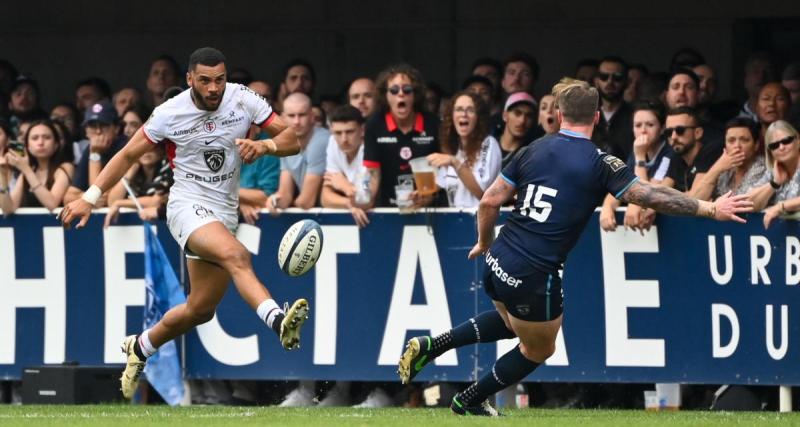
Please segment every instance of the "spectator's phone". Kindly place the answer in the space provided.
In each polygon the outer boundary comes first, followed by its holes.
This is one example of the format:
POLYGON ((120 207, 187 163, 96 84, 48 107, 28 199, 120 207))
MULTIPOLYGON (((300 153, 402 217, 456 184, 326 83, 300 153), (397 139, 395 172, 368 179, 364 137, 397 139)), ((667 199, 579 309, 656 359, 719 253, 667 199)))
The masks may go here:
POLYGON ((8 145, 8 149, 14 152, 18 155, 20 156, 24 156, 25 154, 25 148, 23 144, 21 142, 17 141, 9 141, 8 145))

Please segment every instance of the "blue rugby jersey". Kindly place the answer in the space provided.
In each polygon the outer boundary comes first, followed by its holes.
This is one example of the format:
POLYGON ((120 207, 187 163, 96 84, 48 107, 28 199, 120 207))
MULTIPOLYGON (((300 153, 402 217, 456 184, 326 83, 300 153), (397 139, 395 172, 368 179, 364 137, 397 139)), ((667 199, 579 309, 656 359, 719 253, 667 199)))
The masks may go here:
POLYGON ((501 177, 516 188, 517 196, 513 211, 501 231, 495 244, 505 244, 534 266, 548 273, 560 268, 596 208, 608 192, 618 198, 638 179, 622 160, 601 151, 585 135, 563 130, 556 134, 547 136, 521 150, 502 171, 501 177))

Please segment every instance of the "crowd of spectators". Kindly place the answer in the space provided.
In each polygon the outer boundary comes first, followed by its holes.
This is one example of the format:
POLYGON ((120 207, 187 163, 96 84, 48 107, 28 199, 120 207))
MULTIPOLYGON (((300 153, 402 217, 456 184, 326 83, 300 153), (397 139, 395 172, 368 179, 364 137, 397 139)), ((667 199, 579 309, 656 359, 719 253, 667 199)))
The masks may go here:
MULTIPOLYGON (((268 156, 241 168, 240 210, 243 222, 255 223, 263 209, 276 216, 284 209, 321 207, 348 209, 359 227, 368 227, 370 211, 377 207, 476 207, 484 191, 498 176, 503 166, 521 149, 536 142, 539 137, 558 132, 557 107, 551 94, 536 97, 536 89, 545 94, 551 82, 539 82, 540 64, 530 54, 517 53, 501 60, 480 57, 464 74, 464 81, 448 83, 459 90, 451 95, 407 63, 388 66, 375 77, 356 76, 341 94, 321 95, 315 92, 317 77, 312 63, 299 58, 286 63, 279 83, 253 77, 251 71, 229 64, 228 81, 245 85, 269 101, 296 134, 302 148, 300 154, 280 159, 268 156), (421 158, 434 168, 437 191, 419 191, 409 162, 421 158)), ((601 100, 593 141, 601 149, 625 160, 642 181, 668 186, 708 201, 728 192, 750 195, 758 210, 764 210, 764 228, 779 216, 800 210, 800 140, 796 131, 800 114, 800 61, 782 67, 767 53, 755 52, 743 63, 745 100, 718 100, 717 72, 696 50, 685 48, 675 53, 664 71, 654 71, 616 56, 582 59, 563 74, 587 81, 598 89, 601 100)), ((105 164, 145 122, 152 110, 185 88, 183 67, 167 55, 153 59, 142 90, 133 86, 113 88, 101 77, 89 76, 76 83, 74 101, 43 99, 34 74, 20 73, 10 61, 0 60, 0 208, 6 217, 21 207, 44 207, 51 210, 77 198, 92 184, 105 164)), ((125 176, 137 201, 130 199, 121 183, 101 197, 98 206, 110 208, 105 225, 113 223, 120 208, 140 205, 142 219, 164 218, 171 177, 169 153, 159 148, 145 155, 125 176)), ((623 218, 625 228, 647 231, 656 220, 654 211, 629 205, 623 218)), ((599 226, 608 233, 617 230, 616 209, 621 203, 609 195, 602 204, 599 226)), ((248 138, 261 139, 269 137, 254 126, 248 138)))

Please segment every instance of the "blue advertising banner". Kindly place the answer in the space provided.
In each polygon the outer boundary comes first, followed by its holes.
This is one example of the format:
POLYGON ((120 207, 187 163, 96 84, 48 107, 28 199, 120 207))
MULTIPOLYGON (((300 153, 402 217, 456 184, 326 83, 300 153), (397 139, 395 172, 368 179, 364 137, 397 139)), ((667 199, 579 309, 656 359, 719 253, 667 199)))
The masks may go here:
MULTIPOLYGON (((796 221, 779 221, 764 231, 760 215, 751 215, 747 225, 714 222, 706 219, 660 217, 651 232, 601 232, 595 215, 568 259, 564 271, 565 318, 555 354, 528 380, 606 382, 674 382, 752 384, 800 384, 799 359, 800 322, 794 318, 800 305, 800 243, 796 221)), ((409 336, 442 332, 493 306, 482 290, 482 264, 465 258, 476 239, 474 214, 452 210, 402 215, 387 209, 370 214, 370 226, 358 230, 348 213, 314 210, 307 212, 289 212, 275 219, 263 214, 256 226, 241 226, 237 236, 253 254, 254 269, 279 302, 305 296, 313 307, 298 351, 284 352, 274 335, 230 286, 213 320, 189 333, 183 341, 184 375, 189 378, 240 379, 311 379, 396 380, 396 364, 409 336), (304 277, 292 278, 279 271, 276 252, 282 233, 296 220, 312 218, 322 224, 326 242, 318 265, 304 277)), ((119 344, 125 335, 140 332, 145 299, 143 226, 134 214, 122 214, 117 225, 102 229, 103 215, 94 215, 85 230, 63 231, 53 216, 41 210, 27 210, 0 221, 0 378, 18 379, 24 366, 75 361, 84 365, 121 364, 119 344)), ((466 347, 443 355, 419 376, 420 380, 471 381, 516 343, 512 339, 497 343, 466 347)), ((187 288, 178 248, 163 223, 156 228, 166 253, 187 288)))

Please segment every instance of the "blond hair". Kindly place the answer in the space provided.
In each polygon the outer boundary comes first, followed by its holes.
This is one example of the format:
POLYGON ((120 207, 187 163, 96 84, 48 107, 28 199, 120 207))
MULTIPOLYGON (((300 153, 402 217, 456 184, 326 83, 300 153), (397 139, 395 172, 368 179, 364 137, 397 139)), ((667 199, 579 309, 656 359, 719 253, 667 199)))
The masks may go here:
POLYGON ((552 94, 556 99, 556 105, 562 114, 565 121, 572 124, 585 125, 593 125, 595 114, 598 110, 599 95, 597 89, 590 86, 587 82, 571 78, 563 77, 552 89, 552 94))
POLYGON ((768 147, 770 143, 775 142, 776 136, 776 132, 779 131, 795 137, 796 140, 800 136, 795 128, 791 124, 784 120, 777 120, 768 126, 764 136, 764 144, 766 165, 771 172, 773 168, 775 160, 770 149, 768 147))

